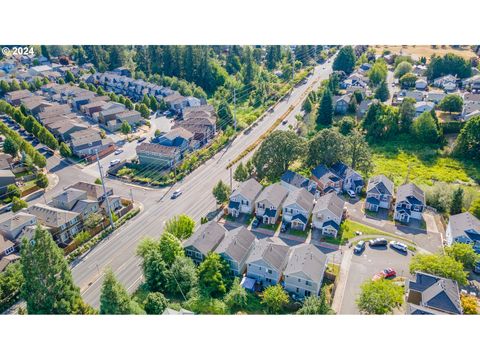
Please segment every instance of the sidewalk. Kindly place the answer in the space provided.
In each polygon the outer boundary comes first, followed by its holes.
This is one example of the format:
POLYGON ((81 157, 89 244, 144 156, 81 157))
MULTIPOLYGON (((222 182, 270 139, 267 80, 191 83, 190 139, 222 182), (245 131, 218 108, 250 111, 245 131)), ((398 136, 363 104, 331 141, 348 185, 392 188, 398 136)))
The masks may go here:
POLYGON ((353 254, 353 249, 345 249, 340 267, 339 275, 339 280, 335 291, 334 298, 332 304, 332 308, 337 314, 340 312, 342 304, 349 272, 351 262, 353 254))

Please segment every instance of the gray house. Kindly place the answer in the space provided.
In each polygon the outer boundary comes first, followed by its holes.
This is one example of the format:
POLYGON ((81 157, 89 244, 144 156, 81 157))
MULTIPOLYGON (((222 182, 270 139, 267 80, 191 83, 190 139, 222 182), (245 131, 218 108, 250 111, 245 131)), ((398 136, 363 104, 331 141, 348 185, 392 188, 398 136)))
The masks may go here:
POLYGON ((415 280, 407 280, 406 289, 407 287, 407 314, 414 315, 459 315, 463 313, 461 305, 459 290, 457 282, 452 280, 421 272, 416 272, 416 276, 415 280))
POLYGON ((367 192, 365 204, 365 209, 376 212, 381 208, 390 209, 391 204, 394 192, 394 186, 393 182, 384 175, 378 175, 369 179, 367 187, 367 192))
POLYGON ((254 234, 246 228, 242 226, 229 231, 225 237, 215 250, 229 265, 233 275, 236 276, 240 276, 246 271, 246 261, 252 250, 256 239, 254 234))
POLYGON ((425 208, 425 196, 424 191, 419 188, 419 187, 412 183, 407 183, 399 187, 397 191, 397 196, 395 206, 394 219, 404 223, 409 223, 412 217, 414 219, 421 220, 422 218, 422 214, 425 208))
POLYGON ((308 244, 301 244, 292 247, 289 259, 286 267, 284 271, 284 287, 287 291, 300 297, 317 296, 320 291, 327 263, 327 259, 326 255, 319 251, 314 245, 308 244))
POLYGON ((331 170, 336 174, 342 179, 342 187, 343 191, 347 191, 351 190, 356 193, 360 193, 364 185, 363 177, 349 166, 341 162, 339 162, 331 166, 331 170))
POLYGON ((476 252, 480 254, 480 220, 467 211, 463 213, 454 215, 450 216, 450 217, 446 232, 446 239, 449 246, 456 242, 462 243, 471 244, 476 252))
POLYGON ((256 211, 256 215, 263 223, 268 224, 275 224, 280 214, 281 207, 288 194, 288 190, 281 185, 276 183, 265 188, 259 195, 256 201, 255 205, 256 211))
POLYGON ((282 274, 288 261, 290 251, 290 247, 284 244, 279 242, 273 238, 266 239, 259 239, 255 240, 255 244, 253 249, 247 260, 247 277, 254 279, 263 287, 274 285, 281 281, 282 274))
POLYGON ((312 223, 312 227, 321 231, 322 235, 324 235, 336 237, 340 228, 340 225, 343 218, 343 210, 345 201, 336 194, 332 192, 319 198, 313 210, 312 223))
POLYGON ((234 217, 238 217, 241 213, 246 214, 251 214, 253 213, 255 201, 259 195, 262 190, 262 185, 252 177, 246 181, 240 184, 237 189, 232 192, 229 203, 228 208, 228 213, 234 217))
POLYGON ((304 231, 306 228, 310 218, 314 204, 314 196, 305 189, 301 187, 300 189, 296 189, 290 192, 283 204, 283 213, 282 218, 284 223, 290 224, 292 229, 304 231))
POLYGON ((183 244, 186 256, 190 257, 197 265, 201 263, 210 252, 214 251, 227 234, 227 230, 215 221, 211 221, 201 225, 199 229, 188 239, 183 244))
POLYGON ((288 189, 290 191, 301 188, 305 189, 309 192, 318 197, 317 185, 314 181, 307 178, 291 170, 287 170, 282 176, 280 180, 281 185, 288 189))

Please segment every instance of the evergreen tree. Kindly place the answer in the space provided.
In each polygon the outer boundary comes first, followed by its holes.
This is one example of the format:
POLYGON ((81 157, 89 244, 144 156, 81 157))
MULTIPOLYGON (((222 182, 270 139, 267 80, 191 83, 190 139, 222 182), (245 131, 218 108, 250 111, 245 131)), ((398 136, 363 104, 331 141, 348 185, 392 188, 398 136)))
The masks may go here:
POLYGON ((249 179, 250 177, 250 175, 246 167, 243 163, 244 162, 240 162, 236 169, 235 168, 234 176, 233 176, 235 180, 239 182, 243 182, 249 179))
POLYGON ((317 123, 328 126, 332 124, 333 116, 333 109, 332 96, 330 90, 326 88, 322 96, 319 107, 317 117, 317 123))
POLYGON ((453 191, 452 200, 450 207, 450 213, 451 215, 455 215, 461 213, 463 210, 464 190, 460 187, 459 187, 453 191))
POLYGON ((335 59, 333 65, 333 70, 339 71, 343 71, 347 74, 352 73, 355 67, 356 59, 355 53, 352 46, 343 46, 340 50, 335 59))
POLYGON ((100 314, 123 315, 132 314, 132 306, 130 297, 125 289, 117 280, 111 269, 108 269, 105 274, 104 280, 102 286, 100 298, 100 314))
POLYGON ((159 292, 154 292, 148 294, 145 300, 144 305, 145 312, 148 314, 152 314, 157 315, 161 314, 164 312, 168 305, 168 301, 167 300, 163 294, 159 292))
POLYGON ((380 100, 380 101, 384 102, 388 100, 390 96, 387 83, 384 81, 382 81, 375 91, 375 98, 380 100))

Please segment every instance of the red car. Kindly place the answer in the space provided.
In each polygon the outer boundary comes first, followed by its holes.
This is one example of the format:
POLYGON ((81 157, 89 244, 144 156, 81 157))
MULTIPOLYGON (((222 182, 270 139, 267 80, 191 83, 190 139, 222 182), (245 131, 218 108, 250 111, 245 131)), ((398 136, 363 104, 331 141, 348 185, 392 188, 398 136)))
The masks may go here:
POLYGON ((388 268, 374 275, 372 279, 373 280, 375 281, 381 279, 386 279, 391 278, 396 276, 396 272, 395 270, 391 268, 388 268))

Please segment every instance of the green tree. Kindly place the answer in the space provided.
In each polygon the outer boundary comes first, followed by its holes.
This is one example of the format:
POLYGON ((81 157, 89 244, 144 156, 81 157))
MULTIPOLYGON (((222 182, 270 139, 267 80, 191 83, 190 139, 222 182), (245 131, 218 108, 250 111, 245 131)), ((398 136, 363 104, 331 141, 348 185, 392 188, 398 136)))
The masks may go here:
POLYGON ((475 296, 467 295, 461 295, 460 297, 462 309, 463 309, 463 314, 466 315, 477 315, 478 313, 478 309, 477 311, 478 305, 478 301, 476 297, 475 296))
POLYGON ((82 231, 78 233, 77 234, 74 238, 73 241, 76 245, 77 247, 81 245, 92 238, 90 234, 86 231, 82 231))
POLYGON ((180 214, 182 215, 175 216, 168 220, 165 225, 164 231, 170 233, 180 240, 188 239, 192 235, 195 225, 195 221, 185 214, 180 214))
POLYGON ((199 279, 198 284, 200 292, 205 296, 210 297, 218 298, 223 296, 227 293, 229 268, 227 263, 216 253, 210 253, 198 267, 198 275, 199 279))
POLYGON ((345 136, 349 135, 351 133, 355 126, 355 121, 352 117, 348 116, 345 116, 337 123, 338 129, 341 134, 345 136))
POLYGON ((22 298, 26 301, 27 307, 28 314, 72 314, 91 313, 92 311, 82 300, 79 289, 74 284, 72 276, 67 262, 64 257, 63 252, 54 241, 49 231, 37 227, 33 239, 29 242, 25 237, 22 242, 20 262, 23 276, 25 280, 22 287, 22 298))
POLYGON ((183 248, 178 238, 177 238, 172 234, 166 231, 162 233, 159 242, 159 249, 162 255, 162 258, 168 268, 173 264, 174 260, 178 257, 184 256, 183 248))
POLYGON ((410 132, 412 123, 414 118, 415 118, 416 113, 415 104, 416 103, 415 99, 408 97, 403 100, 403 101, 400 107, 400 127, 403 132, 408 133, 410 132))
POLYGON ((376 86, 386 81, 388 71, 387 66, 383 58, 379 58, 374 64, 371 68, 368 73, 369 79, 372 85, 376 86))
POLYGON ((198 285, 198 279, 197 270, 194 263, 189 257, 180 256, 176 257, 167 273, 167 279, 166 288, 169 293, 178 296, 182 295, 183 296, 188 297, 190 292, 198 285))
POLYGON ((466 159, 470 159, 476 161, 480 160, 480 114, 479 116, 475 116, 468 120, 465 125, 460 132, 455 142, 454 147, 454 154, 459 157, 466 159))
POLYGON ((244 162, 240 162, 235 171, 233 176, 235 180, 239 182, 243 182, 249 179, 251 175, 248 171, 246 167, 243 163, 244 162))
POLYGON ((257 175, 261 179, 266 178, 272 181, 279 178, 295 160, 299 159, 303 154, 305 146, 303 140, 296 135, 293 131, 283 131, 277 130, 273 132, 263 141, 253 157, 253 162, 257 175))
POLYGON ((224 301, 231 311, 235 312, 245 308, 247 304, 248 300, 248 296, 246 291, 240 284, 240 279, 236 277, 233 282, 230 291, 225 295, 224 301))
POLYGON ((308 96, 307 98, 304 102, 302 106, 302 110, 307 114, 311 112, 313 108, 312 102, 308 96))
POLYGON ((395 78, 400 78, 404 75, 408 73, 411 73, 412 69, 412 65, 410 62, 406 61, 401 61, 396 67, 394 73, 395 78))
POLYGON ((14 184, 11 184, 7 186, 7 188, 6 195, 7 193, 9 197, 13 198, 15 197, 20 198, 22 193, 18 186, 14 184))
POLYGON ((389 99, 390 95, 387 83, 384 81, 382 81, 375 91, 375 98, 383 102, 387 101, 389 99))
POLYGON ((24 281, 20 262, 16 262, 9 265, 5 268, 3 272, 0 272, 0 309, 3 309, 15 300, 19 294, 24 281))
POLYGON ((446 213, 449 209, 451 204, 452 198, 452 191, 451 187, 447 184, 442 182, 436 182, 433 186, 428 188, 426 191, 426 200, 428 205, 434 208, 441 213, 446 213))
POLYGON ((38 173, 35 182, 38 187, 42 189, 46 189, 48 187, 49 183, 47 176, 43 173, 38 173))
POLYGON ((411 130, 416 139, 425 144, 430 144, 438 142, 440 136, 440 132, 435 121, 432 116, 430 112, 425 112, 416 118, 411 127, 411 130))
POLYGON ((158 292, 152 292, 147 295, 147 296, 144 302, 144 308, 146 313, 150 315, 159 315, 163 313, 167 307, 168 306, 168 302, 164 295, 162 293, 158 292))
POLYGON ((14 157, 16 156, 19 150, 19 147, 17 143, 10 137, 6 137, 6 138, 3 145, 3 149, 6 154, 9 154, 13 156, 14 157))
POLYGON ((473 201, 470 208, 470 212, 476 217, 480 219, 480 197, 477 197, 477 199, 473 201))
POLYGON ((126 290, 117 280, 111 269, 108 269, 105 273, 104 279, 101 290, 100 301, 100 314, 121 315, 126 315, 134 313, 132 301, 126 290))
POLYGON ((71 148, 65 143, 63 141, 60 145, 60 153, 62 156, 67 158, 72 156, 72 152, 71 148))
POLYGON ((22 199, 21 199, 17 197, 13 197, 12 202, 12 210, 13 212, 17 212, 24 208, 26 208, 28 207, 28 203, 22 199))
POLYGON ((267 287, 261 295, 262 301, 261 299, 262 304, 266 305, 267 308, 270 313, 275 314, 282 312, 285 307, 289 303, 289 299, 288 295, 281 285, 277 283, 277 285, 267 287))
POLYGON ((452 197, 452 201, 450 207, 450 213, 451 215, 455 215, 460 213, 463 212, 464 195, 464 191, 463 188, 459 187, 453 191, 452 197))
POLYGON ((326 297, 325 289, 322 288, 319 296, 310 296, 305 299, 301 308, 297 312, 297 314, 302 315, 326 315, 333 314, 333 310, 328 303, 326 297))
POLYGON ((400 307, 403 302, 403 288, 388 280, 382 279, 375 281, 369 280, 361 285, 361 292, 356 302, 359 310, 361 313, 370 314, 388 314, 392 313, 394 309, 400 307))
POLYGON ((472 245, 463 243, 459 243, 455 242, 450 246, 445 247, 445 253, 456 261, 463 264, 464 269, 469 270, 473 269, 476 263, 480 258, 480 257, 473 249, 472 245))
POLYGON ((441 110, 446 111, 450 113, 455 112, 461 112, 463 107, 463 100, 459 95, 455 94, 447 94, 442 100, 439 104, 438 106, 441 110))
POLYGON ((67 70, 66 74, 65 75, 65 81, 68 83, 72 82, 73 83, 74 83, 76 79, 75 80, 75 76, 74 76, 71 71, 67 70))
POLYGON ((98 226, 102 221, 103 220, 103 216, 101 214, 97 213, 90 213, 84 221, 84 225, 87 229, 91 230, 98 226))
POLYGON ((461 78, 466 78, 472 76, 472 69, 469 61, 460 56, 456 55, 452 53, 448 53, 441 57, 434 55, 430 58, 430 60, 427 66, 427 70, 426 74, 429 79, 433 79, 449 74, 457 76, 461 78))
POLYGON ((437 254, 418 254, 411 260, 410 267, 410 271, 412 274, 416 271, 420 271, 447 278, 457 281, 461 285, 465 285, 467 282, 466 274, 463 269, 463 264, 457 261, 450 256, 437 254))
POLYGON ((131 125, 126 121, 123 121, 120 128, 121 132, 126 135, 130 133, 131 133, 132 129, 131 125))
POLYGON ((343 71, 347 74, 352 73, 354 69, 356 61, 356 58, 354 50, 352 46, 345 46, 340 49, 333 63, 333 70, 343 71))
POLYGON ((141 103, 138 108, 138 110, 143 118, 148 119, 149 119, 150 115, 150 111, 148 107, 143 103, 141 103))
POLYGON ((214 187, 212 191, 213 194, 218 204, 222 204, 228 201, 231 191, 230 187, 224 183, 222 182, 224 181, 220 180, 219 181, 214 187))
POLYGON ((346 145, 345 137, 339 133, 336 129, 331 128, 327 129, 324 129, 318 132, 315 137, 310 140, 308 144, 307 159, 307 164, 310 166, 315 166, 322 164, 330 166, 339 161, 342 161, 344 156, 344 152, 346 145))
POLYGON ((327 126, 332 124, 334 108, 333 110, 333 103, 332 96, 330 90, 326 88, 321 98, 320 103, 317 114, 317 123, 327 126))
POLYGON ((411 73, 405 73, 399 80, 399 82, 402 88, 411 88, 415 87, 415 84, 417 80, 417 76, 415 74, 411 73))
POLYGON ((355 129, 352 134, 346 137, 345 148, 345 155, 347 159, 347 163, 355 170, 359 170, 367 175, 370 174, 373 169, 373 165, 372 154, 369 147, 367 142, 363 134, 359 130, 355 129))

